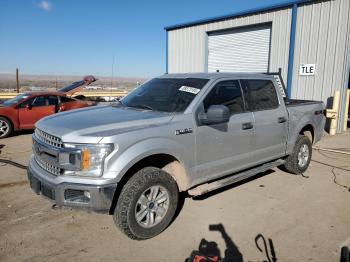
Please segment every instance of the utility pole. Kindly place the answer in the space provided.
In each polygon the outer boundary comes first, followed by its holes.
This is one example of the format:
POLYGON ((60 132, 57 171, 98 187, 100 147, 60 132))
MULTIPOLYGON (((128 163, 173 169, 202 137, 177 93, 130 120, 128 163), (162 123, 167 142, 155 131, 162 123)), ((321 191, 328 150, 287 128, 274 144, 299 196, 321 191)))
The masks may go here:
POLYGON ((17 93, 19 93, 20 86, 19 85, 19 71, 17 67, 16 69, 16 85, 17 93))

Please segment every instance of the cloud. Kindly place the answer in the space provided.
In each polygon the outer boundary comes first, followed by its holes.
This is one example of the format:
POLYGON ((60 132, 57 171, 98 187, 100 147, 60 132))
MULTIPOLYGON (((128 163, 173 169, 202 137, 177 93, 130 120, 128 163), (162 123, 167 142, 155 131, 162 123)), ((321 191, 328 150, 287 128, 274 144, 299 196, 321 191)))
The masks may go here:
POLYGON ((37 8, 38 6, 40 9, 44 9, 43 10, 48 12, 52 10, 52 4, 51 2, 46 0, 42 0, 42 2, 41 0, 39 4, 38 2, 37 8))

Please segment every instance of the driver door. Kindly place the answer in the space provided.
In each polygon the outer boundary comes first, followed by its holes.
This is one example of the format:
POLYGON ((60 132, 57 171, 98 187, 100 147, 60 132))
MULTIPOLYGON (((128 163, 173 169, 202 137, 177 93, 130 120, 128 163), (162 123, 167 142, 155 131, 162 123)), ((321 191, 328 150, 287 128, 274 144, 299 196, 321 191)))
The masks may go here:
MULTIPOLYGON (((31 102, 24 103, 19 106, 19 115, 20 129, 33 129, 37 121, 46 116, 48 116, 55 113, 56 109, 56 105, 52 105, 51 98, 49 101, 49 96, 38 96, 34 98, 33 98, 31 102)), ((56 99, 57 101, 57 96, 56 99)))
POLYGON ((254 121, 253 114, 247 111, 245 99, 240 84, 238 80, 227 80, 216 83, 203 101, 203 108, 205 113, 211 105, 226 105, 230 110, 231 115, 228 123, 217 124, 213 125, 202 125, 197 128, 196 134, 197 138, 196 153, 197 168, 196 173, 196 181, 200 183, 208 180, 208 176, 212 179, 240 170, 249 166, 251 154, 253 137, 254 135, 253 129, 254 121))

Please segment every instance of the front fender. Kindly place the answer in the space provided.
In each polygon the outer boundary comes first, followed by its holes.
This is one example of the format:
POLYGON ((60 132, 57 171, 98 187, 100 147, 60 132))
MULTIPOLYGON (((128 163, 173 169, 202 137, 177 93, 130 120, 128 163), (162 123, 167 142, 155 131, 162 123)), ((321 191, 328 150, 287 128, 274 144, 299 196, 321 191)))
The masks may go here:
POLYGON ((116 182, 119 182, 128 170, 134 165, 141 160, 149 156, 157 154, 167 154, 172 156, 176 158, 184 167, 186 171, 189 164, 189 162, 185 161, 185 149, 175 142, 169 139, 161 138, 152 138, 146 140, 140 141, 126 149, 124 149, 122 153, 117 153, 109 158, 105 165, 106 175, 105 173, 104 177, 114 178, 116 182))

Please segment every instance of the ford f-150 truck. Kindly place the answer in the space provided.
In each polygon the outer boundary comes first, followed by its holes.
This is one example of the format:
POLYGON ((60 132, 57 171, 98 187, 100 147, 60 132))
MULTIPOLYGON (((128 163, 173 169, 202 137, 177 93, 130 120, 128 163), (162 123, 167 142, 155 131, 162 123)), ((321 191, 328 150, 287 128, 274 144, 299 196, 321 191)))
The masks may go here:
POLYGON ((37 193, 49 198, 58 206, 77 207, 113 215, 116 224, 129 238, 141 240, 154 237, 165 229, 171 222, 177 209, 180 192, 186 192, 190 195, 197 196, 255 175, 276 166, 283 166, 285 170, 295 174, 300 174, 306 171, 311 160, 312 144, 320 140, 325 123, 324 106, 322 102, 289 99, 282 96, 279 84, 274 76, 263 74, 213 73, 194 73, 192 74, 167 74, 149 81, 135 89, 118 103, 112 105, 75 110, 47 117, 38 122, 33 137, 33 151, 28 169, 28 176, 32 189, 37 193))

